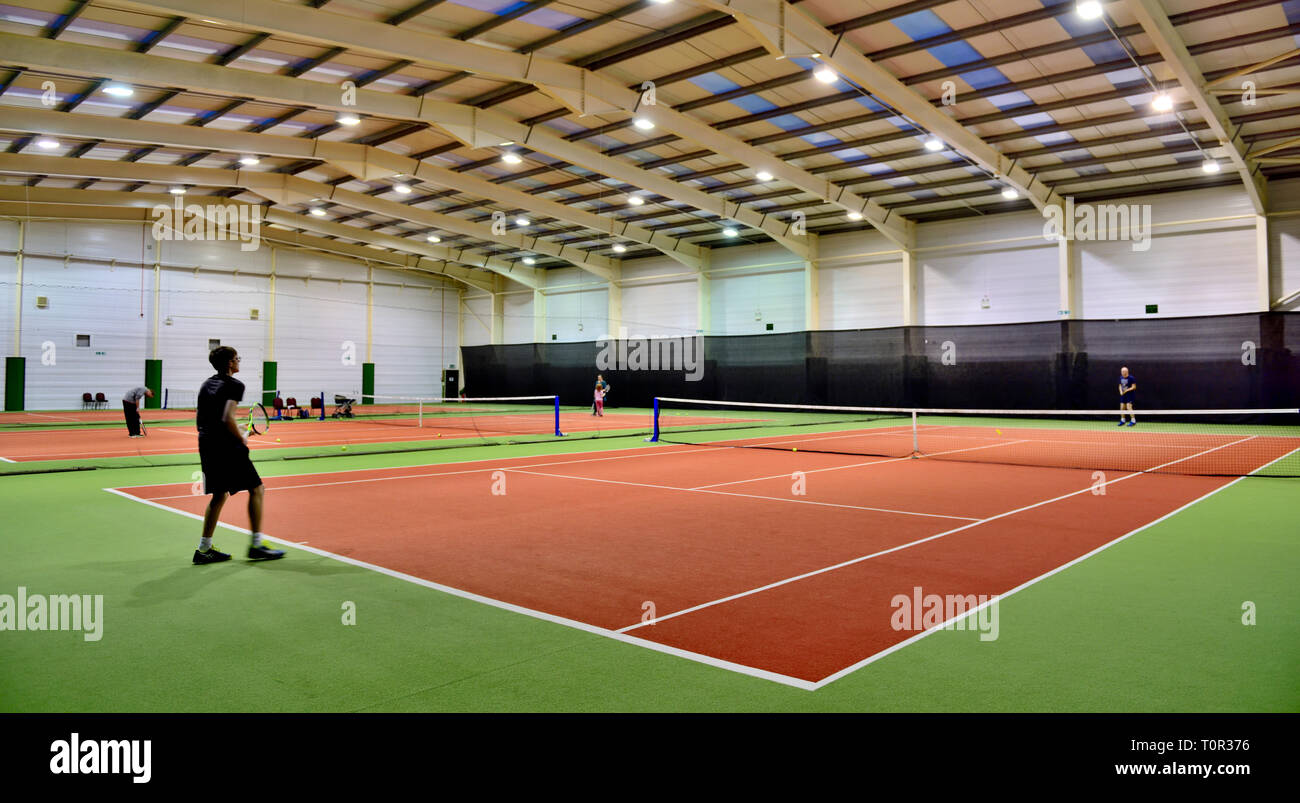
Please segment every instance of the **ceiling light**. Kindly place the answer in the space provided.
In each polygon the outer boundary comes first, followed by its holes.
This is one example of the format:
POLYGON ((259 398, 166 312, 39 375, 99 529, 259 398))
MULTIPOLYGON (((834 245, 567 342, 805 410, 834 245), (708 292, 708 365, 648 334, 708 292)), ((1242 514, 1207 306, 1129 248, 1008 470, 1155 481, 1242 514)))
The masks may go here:
POLYGON ((655 128, 655 124, 651 121, 642 117, 634 118, 633 124, 638 130, 648 131, 655 128))
POLYGON ((738 231, 734 228, 728 227, 723 229, 723 234, 727 237, 731 237, 733 238, 738 236, 738 231))
POLYGON ((829 84, 834 82, 838 79, 838 75, 833 69, 826 65, 821 65, 814 73, 814 77, 820 82, 829 84))
POLYGON ((615 253, 623 253, 627 250, 626 246, 620 244, 616 244, 612 247, 615 253))
POLYGON ((259 164, 260 160, 257 156, 246 155, 239 158, 239 163, 243 165, 250 166, 259 164))
POLYGON ((1203 172, 1209 174, 1220 173, 1221 167, 1218 161, 1211 158, 1203 162, 1202 167, 1203 172))
POLYGON ((410 186, 405 184, 394 184, 394 190, 400 194, 410 194, 412 190, 410 186))
POLYGON ((530 225, 530 221, 525 217, 520 217, 515 220, 516 225, 522 227, 526 227, 530 225))
POLYGON ((1102 3, 1097 0, 1080 0, 1076 7, 1076 12, 1082 19, 1091 20, 1101 18, 1103 11, 1102 3))
POLYGON ((859 212, 855 211, 851 211, 847 213, 848 219, 852 221, 859 221, 863 219, 863 215, 859 212))
POLYGON ((522 163, 522 158, 517 154, 513 152, 507 152, 502 155, 502 160, 508 164, 515 165, 522 163))
POLYGON ((115 97, 129 97, 134 94, 134 90, 129 86, 121 84, 109 84, 102 89, 105 93, 115 97))
POLYGON ((426 237, 427 241, 431 243, 437 243, 441 242, 441 238, 436 235, 431 234, 426 237))
POLYGON ((1151 107, 1159 112, 1163 112, 1172 111, 1174 107, 1174 99, 1164 92, 1161 92, 1151 99, 1151 107))
POLYGON ((924 144, 925 149, 932 152, 942 151, 945 146, 941 140, 935 137, 930 137, 924 144))
POLYGON ((58 140, 50 137, 43 137, 36 140, 36 145, 40 148, 46 150, 51 150, 59 147, 60 143, 58 140))
POLYGON ((534 257, 524 257, 522 261, 526 265, 534 265, 536 261, 534 257))
POLYGON ((314 216, 321 217, 326 215, 325 209, 319 207, 315 207, 310 210, 310 214, 314 216))
POLYGON ((349 113, 344 113, 337 116, 336 121, 338 124, 346 126, 354 126, 360 124, 360 119, 357 115, 349 113))
POLYGON ((672 0, 653 0, 651 1, 657 4, 666 4, 672 2, 672 0))
POLYGON ((628 204, 634 206, 638 206, 643 205, 645 201, 641 196, 637 195, 628 195, 628 204))
POLYGON ((773 175, 769 172, 765 170, 761 170, 756 173, 756 177, 758 181, 763 182, 771 181, 773 179, 773 175))
POLYGON ((1001 193, 1003 198, 1010 200, 1013 200, 1019 198, 1019 193, 1014 187, 1004 187, 1001 193))
POLYGON ((169 192, 174 195, 183 195, 186 193, 186 189, 182 187, 174 187, 169 190, 169 192))

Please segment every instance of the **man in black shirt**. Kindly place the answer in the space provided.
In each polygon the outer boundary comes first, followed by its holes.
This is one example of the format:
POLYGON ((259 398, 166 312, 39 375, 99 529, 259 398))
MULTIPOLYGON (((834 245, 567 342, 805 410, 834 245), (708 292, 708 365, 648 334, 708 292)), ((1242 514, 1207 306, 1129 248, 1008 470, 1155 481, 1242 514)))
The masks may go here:
POLYGON ((210 352, 209 361, 217 373, 204 382, 198 393, 196 422, 199 435, 198 442, 205 492, 212 495, 204 520, 200 544, 193 557, 194 564, 205 564, 229 560, 231 556, 212 547, 212 537, 222 508, 229 495, 245 489, 250 493, 248 508, 252 537, 248 558, 256 561, 283 558, 284 551, 266 548, 262 543, 263 484, 250 458, 246 438, 237 421, 236 409, 244 394, 244 385, 232 376, 239 370, 240 359, 233 347, 221 346, 210 352))

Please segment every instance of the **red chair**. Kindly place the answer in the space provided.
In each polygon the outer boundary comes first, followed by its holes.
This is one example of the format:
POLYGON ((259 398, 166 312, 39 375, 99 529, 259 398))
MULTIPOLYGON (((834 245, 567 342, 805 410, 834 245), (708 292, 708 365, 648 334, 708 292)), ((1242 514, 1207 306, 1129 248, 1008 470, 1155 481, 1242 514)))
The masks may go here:
POLYGON ((108 402, 105 396, 102 392, 98 392, 95 396, 95 400, 94 400, 96 407, 103 406, 107 406, 108 402))
POLYGON ((310 405, 311 409, 315 410, 323 408, 323 399, 318 397, 312 397, 310 405))
POLYGON ((94 403, 94 399, 91 393, 87 392, 82 394, 82 409, 86 409, 88 406, 92 406, 94 403))
POLYGON ((287 409, 297 409, 298 405, 296 401, 296 397, 289 397, 287 400, 287 409))
POLYGON ((273 401, 274 417, 276 419, 282 419, 283 417, 284 402, 280 397, 276 396, 273 401))

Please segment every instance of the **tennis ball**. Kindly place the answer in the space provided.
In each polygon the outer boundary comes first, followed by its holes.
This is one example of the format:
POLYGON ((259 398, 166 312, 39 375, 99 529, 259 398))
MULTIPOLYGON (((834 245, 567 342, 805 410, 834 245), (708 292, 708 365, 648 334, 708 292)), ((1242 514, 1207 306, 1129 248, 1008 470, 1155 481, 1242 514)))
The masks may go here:
POLYGON ((342 446, 341 449, 343 451, 347 451, 347 447, 346 446, 342 446))
POLYGON ((797 452, 797 447, 792 447, 792 451, 797 452))
POLYGON ((996 434, 1001 434, 1001 430, 1000 429, 996 429, 998 430, 995 430, 996 434))
POLYGON ((281 440, 282 439, 278 438, 276 440, 277 443, 281 442, 281 440))

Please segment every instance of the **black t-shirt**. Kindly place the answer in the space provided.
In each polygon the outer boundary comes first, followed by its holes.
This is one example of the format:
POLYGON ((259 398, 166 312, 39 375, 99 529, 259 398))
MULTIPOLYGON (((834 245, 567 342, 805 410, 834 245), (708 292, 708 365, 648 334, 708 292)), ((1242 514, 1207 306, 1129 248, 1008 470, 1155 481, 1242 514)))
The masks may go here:
POLYGON ((216 374, 205 381, 198 392, 197 403, 196 424, 200 438, 234 438, 224 422, 224 414, 228 400, 243 402, 245 385, 230 375, 216 374))

